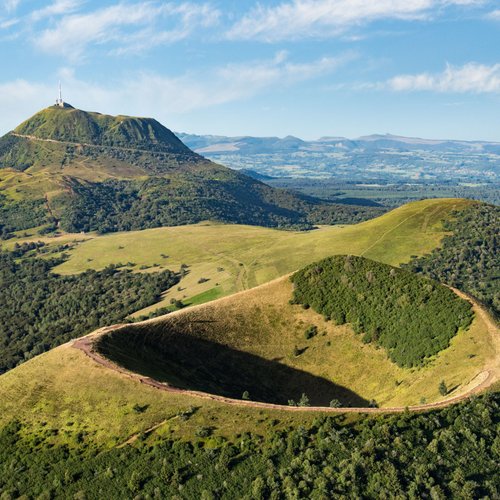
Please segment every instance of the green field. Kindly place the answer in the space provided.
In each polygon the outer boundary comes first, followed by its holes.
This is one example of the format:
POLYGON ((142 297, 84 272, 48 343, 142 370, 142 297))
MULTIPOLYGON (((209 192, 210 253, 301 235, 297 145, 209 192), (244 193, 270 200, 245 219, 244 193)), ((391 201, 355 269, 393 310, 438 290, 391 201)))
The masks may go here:
MULTIPOLYGON (((178 270, 183 263, 189 266, 189 272, 180 282, 181 291, 175 289, 166 293, 163 301, 145 310, 139 311, 137 315, 146 314, 158 307, 168 306, 172 298, 188 302, 197 297, 193 303, 201 303, 200 296, 215 288, 217 293, 213 292, 205 296, 207 300, 253 287, 298 269, 309 263, 334 254, 349 254, 360 255, 392 265, 397 265, 408 261, 412 255, 422 255, 437 247, 444 233, 440 222, 452 211, 466 206, 472 202, 465 200, 445 199, 419 201, 401 207, 370 221, 351 226, 323 226, 315 230, 306 232, 281 231, 262 227, 209 223, 114 234, 102 236, 84 235, 91 238, 77 244, 69 252, 70 258, 54 271, 63 274, 72 274, 82 272, 87 269, 101 269, 110 264, 133 262, 137 271, 144 266, 149 266, 144 272, 165 269, 178 270), (209 280, 199 284, 200 278, 209 280)), ((82 237, 80 235, 68 235, 57 239, 58 243, 82 237)))

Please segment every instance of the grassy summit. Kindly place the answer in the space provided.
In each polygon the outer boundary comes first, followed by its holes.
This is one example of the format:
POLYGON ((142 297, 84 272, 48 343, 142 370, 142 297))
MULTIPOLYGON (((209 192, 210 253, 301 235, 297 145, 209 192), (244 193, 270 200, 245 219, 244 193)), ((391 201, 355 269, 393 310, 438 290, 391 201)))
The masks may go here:
POLYGON ((40 139, 105 146, 144 149, 174 153, 189 154, 194 157, 198 156, 182 143, 172 132, 157 121, 151 118, 143 118, 124 116, 113 116, 92 112, 88 112, 70 107, 52 106, 41 111, 20 125, 14 130, 14 134, 32 136, 40 139))

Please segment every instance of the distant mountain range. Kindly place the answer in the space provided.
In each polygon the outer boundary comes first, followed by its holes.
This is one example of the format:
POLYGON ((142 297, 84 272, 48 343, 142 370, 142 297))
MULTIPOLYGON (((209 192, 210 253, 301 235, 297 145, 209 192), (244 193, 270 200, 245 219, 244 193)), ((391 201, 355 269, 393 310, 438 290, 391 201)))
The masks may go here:
POLYGON ((92 231, 109 232, 194 223, 209 219, 227 222, 277 227, 309 228, 318 223, 355 222, 377 214, 373 209, 335 204, 269 186, 257 179, 215 163, 194 152, 167 128, 154 119, 107 115, 79 110, 67 104, 63 107, 52 106, 37 113, 0 139, 0 237, 9 238, 13 232, 36 227, 49 232, 61 229, 70 232, 92 231))
POLYGON ((340 137, 323 137, 317 140, 307 141, 293 136, 281 137, 230 137, 207 135, 196 135, 179 133, 179 137, 196 152, 233 168, 253 170, 261 174, 274 177, 336 178, 344 180, 391 182, 425 181, 436 182, 497 182, 500 174, 500 143, 480 141, 435 140, 405 137, 387 134, 366 136, 355 139, 340 137))
POLYGON ((439 140, 406 137, 388 134, 383 135, 377 134, 351 139, 343 137, 322 137, 316 140, 307 141, 293 136, 280 137, 259 137, 243 136, 231 137, 211 135, 198 135, 178 133, 179 138, 192 149, 201 154, 221 154, 233 152, 238 152, 244 154, 279 153, 305 151, 314 152, 325 151, 353 151, 394 149, 404 151, 424 150, 431 151, 473 153, 487 153, 500 154, 500 142, 439 140))

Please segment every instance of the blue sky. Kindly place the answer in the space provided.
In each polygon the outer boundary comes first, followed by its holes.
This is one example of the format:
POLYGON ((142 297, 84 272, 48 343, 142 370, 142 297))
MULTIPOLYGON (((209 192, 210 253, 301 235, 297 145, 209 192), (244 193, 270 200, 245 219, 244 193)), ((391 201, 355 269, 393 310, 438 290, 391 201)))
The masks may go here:
POLYGON ((76 107, 113 114, 153 116, 173 130, 197 133, 231 135, 294 135, 309 139, 328 135, 354 137, 376 132, 433 138, 500 140, 500 0, 282 0, 278 1, 230 0, 184 1, 0 0, 0 134, 8 131, 24 119, 55 101, 58 79, 62 81, 64 98, 76 107))

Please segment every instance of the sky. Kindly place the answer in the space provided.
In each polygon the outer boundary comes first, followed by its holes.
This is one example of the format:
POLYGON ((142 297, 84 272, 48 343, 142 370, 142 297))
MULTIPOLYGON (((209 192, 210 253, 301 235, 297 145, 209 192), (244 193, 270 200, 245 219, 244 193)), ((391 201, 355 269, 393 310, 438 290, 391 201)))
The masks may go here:
POLYGON ((380 132, 425 138, 500 141, 500 0, 208 0, 204 1, 0 0, 0 135, 7 132, 38 111, 54 103, 59 79, 62 83, 63 99, 77 108, 104 113, 154 117, 173 131, 213 135, 297 136, 308 140, 328 136, 356 137, 380 132))

